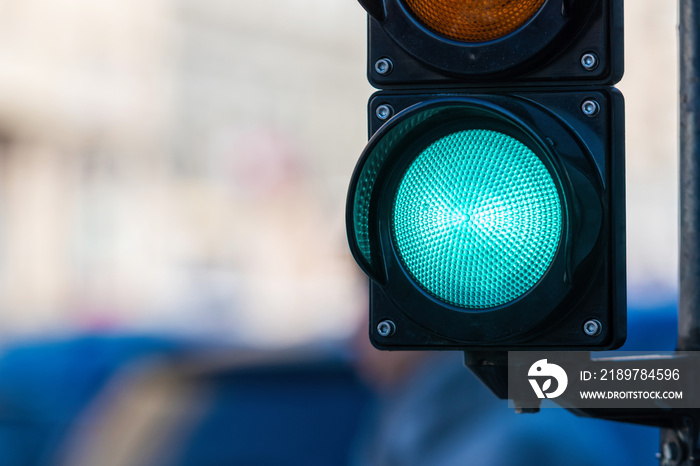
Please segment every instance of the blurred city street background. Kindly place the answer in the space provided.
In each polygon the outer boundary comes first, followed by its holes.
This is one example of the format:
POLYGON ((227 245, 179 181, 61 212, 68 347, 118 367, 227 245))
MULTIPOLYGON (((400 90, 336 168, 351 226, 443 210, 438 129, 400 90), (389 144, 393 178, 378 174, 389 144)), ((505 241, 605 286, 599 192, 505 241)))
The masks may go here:
MULTIPOLYGON (((366 13, 354 0, 0 0, 0 350, 32 342, 66 340, 86 335, 148 336, 261 350, 317 345, 339 345, 363 329, 367 306, 366 285, 347 248, 344 222, 346 186, 367 138, 366 103, 373 90, 366 81, 366 13)), ((662 308, 674 313, 678 277, 677 4, 668 0, 633 0, 625 3, 625 77, 619 85, 626 99, 628 298, 634 313, 662 308)))
MULTIPOLYGON (((351 0, 262 0, 255 2, 219 0, 100 0, 1 0, 0 5, 0 336, 5 343, 19 338, 90 331, 142 331, 215 338, 257 346, 285 346, 319 338, 336 339, 352 332, 364 313, 362 287, 344 237, 344 204, 348 180, 366 140, 366 103, 372 91, 365 78, 365 11, 351 0)), ((664 0, 635 0, 626 5, 626 75, 619 86, 627 100, 628 294, 632 304, 674 300, 677 286, 677 52, 675 3, 664 0)))

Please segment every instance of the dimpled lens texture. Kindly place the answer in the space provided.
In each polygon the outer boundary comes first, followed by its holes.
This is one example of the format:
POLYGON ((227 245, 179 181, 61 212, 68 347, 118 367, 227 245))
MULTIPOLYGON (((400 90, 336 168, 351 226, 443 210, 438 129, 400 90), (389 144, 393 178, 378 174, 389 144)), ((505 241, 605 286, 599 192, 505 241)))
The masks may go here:
POLYGON ((429 145, 410 165, 399 185, 393 208, 393 237, 403 265, 421 287, 439 300, 466 309, 484 309, 503 305, 523 295, 534 286, 547 270, 558 248, 562 226, 561 202, 553 179, 542 161, 526 146, 510 136, 490 130, 464 130, 447 135, 429 145))
POLYGON ((406 4, 420 22, 436 33, 454 40, 468 43, 494 40, 509 34, 521 27, 540 10, 546 0, 405 0, 406 4))

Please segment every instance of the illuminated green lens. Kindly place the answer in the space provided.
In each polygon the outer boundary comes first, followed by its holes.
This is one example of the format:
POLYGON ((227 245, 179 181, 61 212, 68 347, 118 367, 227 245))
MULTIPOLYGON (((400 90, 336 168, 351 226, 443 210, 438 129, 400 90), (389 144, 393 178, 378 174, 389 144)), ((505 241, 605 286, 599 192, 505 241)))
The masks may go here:
POLYGON ((423 289, 440 300, 467 309, 485 309, 505 304, 523 295, 537 283, 549 267, 558 248, 562 226, 561 202, 552 176, 537 155, 521 142, 505 134, 488 130, 466 130, 450 134, 434 142, 419 154, 406 171, 396 194, 393 213, 393 236, 401 260, 408 271, 423 289))

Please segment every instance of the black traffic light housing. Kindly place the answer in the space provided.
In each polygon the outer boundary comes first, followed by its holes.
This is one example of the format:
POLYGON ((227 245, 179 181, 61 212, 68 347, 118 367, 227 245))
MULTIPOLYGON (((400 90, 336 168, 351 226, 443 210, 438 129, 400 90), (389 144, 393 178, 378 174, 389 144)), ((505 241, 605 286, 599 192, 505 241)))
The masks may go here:
POLYGON ((620 346, 626 338, 624 164, 624 112, 622 95, 610 85, 622 76, 622 0, 585 1, 548 0, 527 24, 500 39, 482 43, 461 43, 437 35, 414 18, 401 0, 360 1, 370 14, 369 33, 368 77, 373 86, 390 89, 373 94, 369 104, 370 139, 353 175, 348 197, 347 218, 349 245, 357 262, 370 279, 370 340, 380 349, 612 349, 620 346), (546 271, 528 291, 503 304, 476 309, 449 303, 425 289, 403 262, 396 246, 391 217, 398 185, 410 165, 429 144, 448 133, 472 128, 493 130, 512 137, 529 147, 551 174, 562 202, 562 226, 559 245, 546 271))

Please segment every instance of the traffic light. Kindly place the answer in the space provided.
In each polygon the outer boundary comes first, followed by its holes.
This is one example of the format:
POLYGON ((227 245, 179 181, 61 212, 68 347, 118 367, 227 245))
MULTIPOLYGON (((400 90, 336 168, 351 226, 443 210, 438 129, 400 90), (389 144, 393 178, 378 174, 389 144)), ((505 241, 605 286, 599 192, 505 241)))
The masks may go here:
POLYGON ((372 96, 368 105, 370 139, 352 176, 347 203, 347 231, 352 255, 370 279, 370 339, 381 349, 610 349, 620 346, 626 337, 624 165, 624 112, 622 95, 612 87, 622 76, 622 0, 359 0, 369 14, 368 80, 381 90, 372 96))

